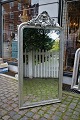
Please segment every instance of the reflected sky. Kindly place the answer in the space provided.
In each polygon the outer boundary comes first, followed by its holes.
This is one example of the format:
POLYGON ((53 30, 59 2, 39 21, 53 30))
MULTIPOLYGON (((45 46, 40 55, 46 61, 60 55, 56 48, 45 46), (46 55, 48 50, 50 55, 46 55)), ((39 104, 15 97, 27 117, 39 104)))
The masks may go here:
POLYGON ((48 32, 48 36, 54 40, 57 40, 55 39, 59 38, 59 34, 58 34, 53 30, 51 30, 49 34, 48 32))

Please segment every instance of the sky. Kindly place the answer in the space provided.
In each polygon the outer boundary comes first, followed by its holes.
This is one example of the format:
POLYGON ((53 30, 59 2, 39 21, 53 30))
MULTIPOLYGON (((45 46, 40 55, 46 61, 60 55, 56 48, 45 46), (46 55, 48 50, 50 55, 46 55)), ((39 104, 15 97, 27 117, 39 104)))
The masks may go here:
POLYGON ((34 4, 39 3, 39 0, 31 0, 31 4, 33 5, 34 4))
POLYGON ((54 40, 55 40, 60 36, 57 34, 56 33, 54 30, 52 31, 47 35, 54 40))

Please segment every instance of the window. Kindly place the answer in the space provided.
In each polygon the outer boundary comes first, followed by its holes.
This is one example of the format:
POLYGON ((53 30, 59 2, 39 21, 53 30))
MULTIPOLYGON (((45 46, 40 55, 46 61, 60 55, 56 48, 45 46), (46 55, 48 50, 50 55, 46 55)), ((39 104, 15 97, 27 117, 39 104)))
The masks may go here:
POLYGON ((14 19, 14 13, 12 12, 10 12, 10 19, 14 19))
POLYGON ((9 5, 11 10, 12 7, 14 7, 14 2, 10 2, 9 5))
POLYGON ((20 12, 21 8, 21 3, 18 3, 18 9, 20 12))
POLYGON ((15 31, 14 30, 14 24, 10 23, 9 26, 9 30, 15 31))

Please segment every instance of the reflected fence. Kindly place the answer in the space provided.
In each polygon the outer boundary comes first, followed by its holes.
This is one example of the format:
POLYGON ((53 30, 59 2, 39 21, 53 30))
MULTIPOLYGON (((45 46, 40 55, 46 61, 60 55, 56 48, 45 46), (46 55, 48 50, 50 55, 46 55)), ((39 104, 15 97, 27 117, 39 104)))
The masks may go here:
POLYGON ((59 69, 59 53, 58 51, 54 51, 37 50, 35 51, 26 52, 25 50, 24 57, 24 68, 23 66, 24 71, 23 74, 24 72, 24 77, 28 77, 31 78, 35 77, 36 79, 36 77, 45 78, 52 78, 52 77, 57 78, 60 76, 58 75, 59 69))

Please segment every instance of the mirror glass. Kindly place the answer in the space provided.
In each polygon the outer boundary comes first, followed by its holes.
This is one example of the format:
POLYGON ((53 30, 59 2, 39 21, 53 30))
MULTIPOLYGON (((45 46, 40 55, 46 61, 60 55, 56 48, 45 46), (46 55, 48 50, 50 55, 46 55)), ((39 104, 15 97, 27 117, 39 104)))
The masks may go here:
POLYGON ((23 31, 23 87, 22 91, 23 95, 23 107, 25 106, 36 105, 46 103, 46 102, 49 103, 49 102, 59 98, 59 65, 60 57, 59 59, 60 45, 60 31, 58 30, 51 29, 33 28, 24 28, 23 31))

